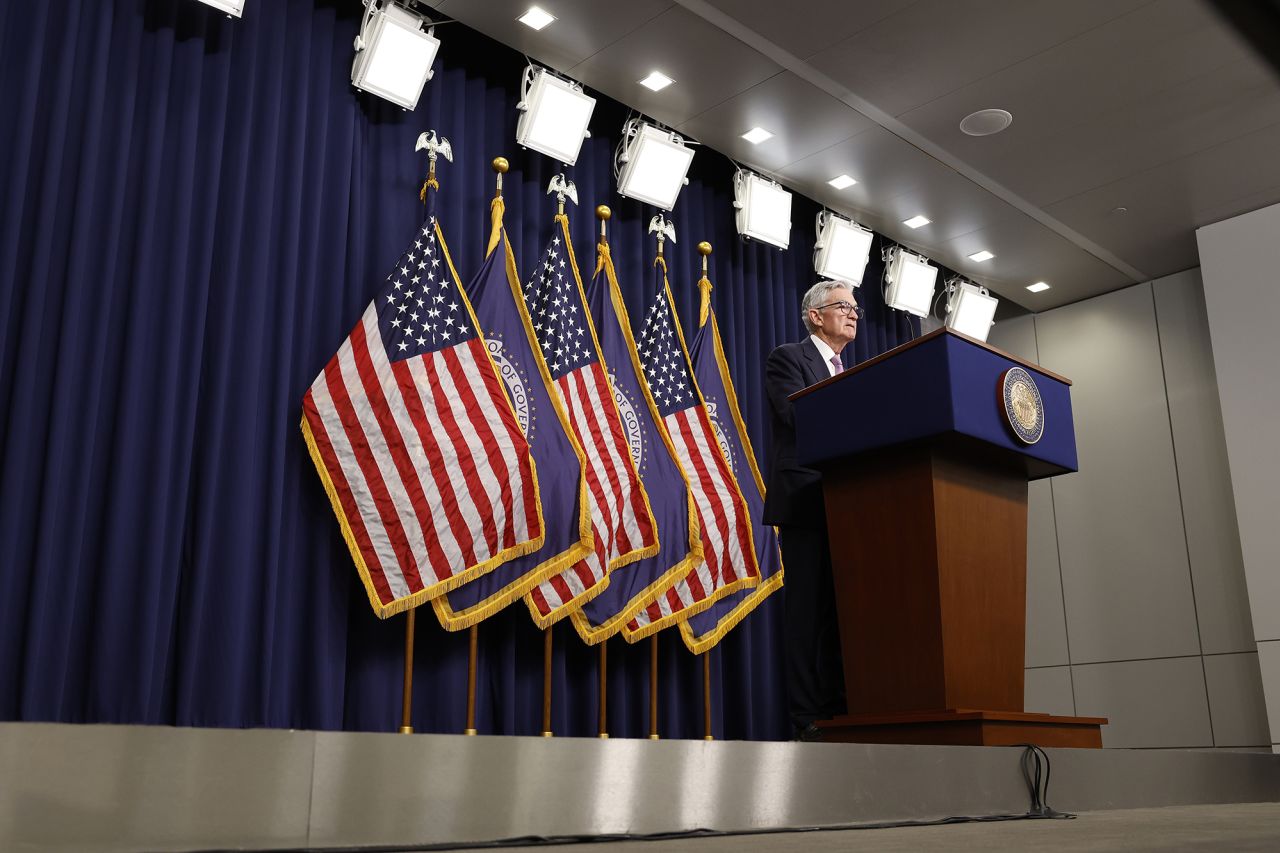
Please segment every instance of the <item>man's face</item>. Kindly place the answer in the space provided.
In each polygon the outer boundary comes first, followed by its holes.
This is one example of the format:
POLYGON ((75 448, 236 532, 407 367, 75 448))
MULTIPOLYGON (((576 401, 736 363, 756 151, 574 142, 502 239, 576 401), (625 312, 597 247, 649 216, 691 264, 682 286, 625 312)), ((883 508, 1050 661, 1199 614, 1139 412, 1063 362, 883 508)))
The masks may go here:
POLYGON ((831 291, 823 307, 819 309, 810 309, 810 318, 828 340, 837 341, 846 345, 856 339, 857 329, 857 304, 852 292, 848 288, 840 287, 831 291))

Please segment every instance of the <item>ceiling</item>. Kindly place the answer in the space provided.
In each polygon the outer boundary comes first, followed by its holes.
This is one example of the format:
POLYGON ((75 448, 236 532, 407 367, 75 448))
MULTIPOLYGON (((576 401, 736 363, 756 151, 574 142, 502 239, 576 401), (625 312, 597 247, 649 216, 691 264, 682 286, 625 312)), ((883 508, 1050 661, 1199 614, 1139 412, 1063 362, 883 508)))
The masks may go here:
POLYGON ((536 0, 558 20, 539 32, 516 22, 529 0, 430 0, 434 8, 914 249, 1031 311, 1040 311, 1198 265, 1194 229, 1280 200, 1280 78, 1205 0, 789 0, 536 0), (962 117, 984 107, 1009 110, 1013 125, 995 136, 971 138, 958 129, 962 117), (636 83, 656 68, 678 81, 657 94, 636 83), (756 124, 776 134, 757 146, 739 137, 756 124), (837 191, 826 182, 841 173, 855 177, 857 185, 837 191), (913 231, 901 222, 920 213, 933 222, 913 231), (1043 279, 1052 289, 1032 295, 1024 287, 1043 279), (980 264, 967 257, 983 248, 996 256, 980 264))

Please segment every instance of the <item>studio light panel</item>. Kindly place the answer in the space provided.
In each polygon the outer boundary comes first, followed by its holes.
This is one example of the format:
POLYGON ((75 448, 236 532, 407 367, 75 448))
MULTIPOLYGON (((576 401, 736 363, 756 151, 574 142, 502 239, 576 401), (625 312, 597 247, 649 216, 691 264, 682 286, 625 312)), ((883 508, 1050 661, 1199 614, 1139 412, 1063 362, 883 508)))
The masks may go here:
POLYGON ((523 101, 516 134, 518 144, 547 155, 567 165, 573 165, 578 157, 584 140, 588 134, 588 126, 596 103, 595 99, 585 94, 579 85, 559 78, 543 69, 538 69, 523 101))
POLYGON ((357 51, 352 71, 352 84, 357 87, 411 110, 415 109, 423 88, 431 75, 431 68, 440 44, 430 31, 424 31, 422 19, 393 3, 387 3, 380 9, 371 13, 367 25, 359 39, 362 48, 357 51))
POLYGON ((791 229, 791 214, 792 194, 776 183, 753 173, 738 172, 735 177, 735 200, 737 229, 740 235, 771 244, 783 249, 788 248, 791 229))
POLYGON ((215 8, 231 16, 238 18, 242 17, 245 0, 200 0, 205 4, 215 8))
POLYGON ((965 282, 959 282, 950 299, 946 321, 946 325, 953 330, 985 342, 989 334, 998 302, 996 298, 989 295, 985 288, 965 282))
POLYGON ((874 236, 872 232, 838 216, 827 215, 818 235, 818 241, 821 245, 815 260, 815 270, 820 277, 846 282, 856 287, 861 284, 874 236))
POLYGON ((897 247, 892 253, 887 271, 888 283, 885 300, 889 307, 923 317, 929 314, 932 304, 938 270, 925 259, 897 247))
POLYGON ((618 190, 620 195, 649 203, 668 211, 672 209, 684 183, 694 152, 676 135, 642 123, 626 148, 626 160, 619 173, 618 190))

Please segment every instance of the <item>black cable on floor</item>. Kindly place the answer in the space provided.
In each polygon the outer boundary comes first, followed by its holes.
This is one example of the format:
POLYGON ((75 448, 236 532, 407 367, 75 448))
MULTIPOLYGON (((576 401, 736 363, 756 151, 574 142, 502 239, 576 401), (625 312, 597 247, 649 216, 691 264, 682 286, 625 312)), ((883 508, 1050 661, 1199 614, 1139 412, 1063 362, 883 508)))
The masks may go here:
POLYGON ((1071 813, 1059 812, 1049 806, 1047 797, 1051 770, 1049 757, 1041 747, 1031 744, 1016 744, 1024 749, 1021 764, 1024 776, 1029 788, 1031 804, 1028 815, 1050 819, 1073 819, 1077 816, 1071 813), (1041 762, 1043 758, 1044 773, 1043 786, 1041 782, 1041 762))

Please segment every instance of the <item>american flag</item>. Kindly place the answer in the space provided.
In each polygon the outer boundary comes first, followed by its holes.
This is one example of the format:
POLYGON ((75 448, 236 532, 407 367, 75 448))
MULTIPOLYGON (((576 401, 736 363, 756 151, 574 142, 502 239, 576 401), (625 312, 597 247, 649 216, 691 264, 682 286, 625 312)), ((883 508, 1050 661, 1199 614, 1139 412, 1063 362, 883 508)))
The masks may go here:
POLYGON ((422 225, 360 320, 304 396, 302 428, 376 613, 383 618, 435 597, 541 544, 543 533, 538 510, 537 483, 530 452, 452 268, 438 223, 433 215, 422 225))
POLYGON ((553 236, 524 287, 524 302, 543 358, 586 460, 585 472, 591 499, 591 520, 597 547, 594 554, 539 584, 527 597, 536 621, 545 626, 579 604, 587 595, 596 593, 610 570, 656 553, 658 543, 648 501, 634 465, 581 286, 565 216, 558 215, 553 236))
POLYGON ((658 410, 644 384, 643 371, 608 244, 600 243, 597 270, 586 290, 587 304, 594 322, 601 353, 609 369, 612 388, 629 442, 632 457, 636 462, 657 528, 660 549, 656 555, 639 560, 624 571, 612 573, 607 588, 570 617, 580 637, 590 645, 604 641, 625 628, 638 610, 704 560, 696 510, 673 448, 661 429, 658 410))
POLYGON ((635 640, 700 611, 727 594, 758 584, 759 574, 748 507, 720 449, 698 387, 691 374, 686 350, 672 303, 664 263, 660 258, 656 266, 659 286, 654 303, 647 314, 638 345, 645 378, 694 499, 702 536, 704 561, 646 606, 623 630, 629 640, 635 640))
POLYGON ((731 378, 715 313, 710 303, 711 283, 705 276, 698 284, 702 292, 701 326, 690 348, 690 356, 696 381, 702 393, 723 451, 738 481, 749 509, 749 517, 754 520, 754 541, 761 580, 757 587, 736 592, 717 601, 708 609, 681 622, 680 631, 687 648, 695 654, 701 654, 713 647, 773 592, 782 587, 784 575, 775 528, 758 521, 763 515, 765 489, 731 378))

